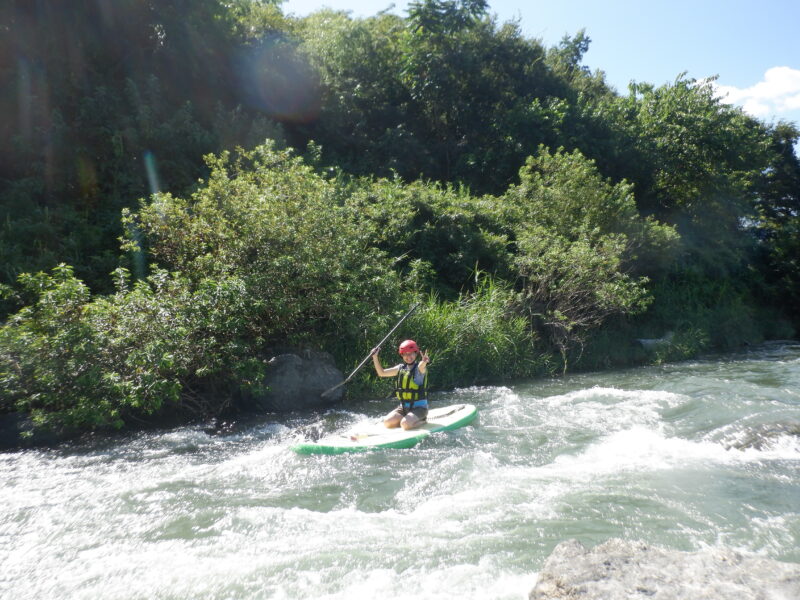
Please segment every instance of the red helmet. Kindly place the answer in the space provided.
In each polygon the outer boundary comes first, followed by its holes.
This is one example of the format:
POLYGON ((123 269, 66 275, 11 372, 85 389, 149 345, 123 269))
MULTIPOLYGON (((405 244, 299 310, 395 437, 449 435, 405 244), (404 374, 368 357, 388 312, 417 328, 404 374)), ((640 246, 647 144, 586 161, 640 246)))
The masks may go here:
POLYGON ((414 340, 405 340, 400 344, 399 349, 399 354, 409 353, 414 352, 419 352, 419 348, 414 340))

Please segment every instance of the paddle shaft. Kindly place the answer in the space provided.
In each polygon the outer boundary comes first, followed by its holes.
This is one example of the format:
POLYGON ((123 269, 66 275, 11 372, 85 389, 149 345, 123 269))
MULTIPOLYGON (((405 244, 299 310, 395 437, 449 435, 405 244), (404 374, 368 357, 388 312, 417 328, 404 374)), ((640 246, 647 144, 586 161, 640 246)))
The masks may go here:
MULTIPOLYGON (((335 390, 349 382, 353 377, 368 361, 373 355, 372 349, 370 352, 352 372, 345 380, 333 387, 323 392, 322 396, 324 396, 335 390)), ((417 303, 399 320, 389 332, 373 349, 380 348, 397 329, 420 305, 422 303, 417 303)))

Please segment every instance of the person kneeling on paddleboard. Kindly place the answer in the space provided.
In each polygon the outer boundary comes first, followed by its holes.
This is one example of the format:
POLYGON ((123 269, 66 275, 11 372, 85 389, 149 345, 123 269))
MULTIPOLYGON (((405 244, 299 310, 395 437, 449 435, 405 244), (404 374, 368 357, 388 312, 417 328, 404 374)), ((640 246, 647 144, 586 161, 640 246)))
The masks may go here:
POLYGON ((373 361, 377 375, 381 377, 397 377, 395 395, 400 400, 400 404, 384 418, 383 423, 387 428, 395 428, 399 426, 406 430, 418 427, 426 422, 428 411, 427 388, 427 371, 430 360, 426 352, 420 352, 418 345, 412 340, 406 340, 400 344, 399 349, 403 362, 391 368, 384 369, 378 356, 380 347, 374 348, 372 352, 373 361))

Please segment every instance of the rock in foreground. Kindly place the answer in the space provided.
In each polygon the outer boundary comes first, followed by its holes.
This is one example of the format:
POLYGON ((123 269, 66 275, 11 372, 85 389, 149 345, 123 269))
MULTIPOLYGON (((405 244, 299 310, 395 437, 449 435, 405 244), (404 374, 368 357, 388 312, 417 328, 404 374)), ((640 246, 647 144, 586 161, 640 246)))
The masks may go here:
POLYGON ((546 561, 536 585, 529 595, 530 600, 620 600, 643 599, 666 600, 800 600, 800 564, 785 563, 774 560, 743 556, 731 550, 707 550, 696 552, 682 552, 655 547, 641 542, 612 539, 591 549, 587 549, 579 542, 572 540, 563 542, 556 547, 546 561))

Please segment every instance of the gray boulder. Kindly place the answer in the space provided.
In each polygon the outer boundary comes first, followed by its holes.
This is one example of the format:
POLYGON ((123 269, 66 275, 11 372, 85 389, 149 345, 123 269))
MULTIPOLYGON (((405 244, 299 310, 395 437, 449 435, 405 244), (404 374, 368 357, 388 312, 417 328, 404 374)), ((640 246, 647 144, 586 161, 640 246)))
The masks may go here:
POLYGON ((682 552, 655 547, 645 543, 618 539, 612 539, 589 550, 575 540, 565 541, 558 545, 547 559, 534 588, 529 595, 529 600, 628 600, 633 599, 680 600, 800 600, 800 564, 788 563, 757 557, 747 557, 733 551, 712 549, 695 552, 682 552))
POLYGON ((655 352, 660 349, 668 347, 671 343, 675 333, 670 331, 660 338, 637 338, 636 340, 641 347, 650 352, 655 352))
POLYGON ((786 423, 763 424, 757 425, 732 434, 733 439, 727 439, 722 441, 727 449, 733 448, 742 450, 752 448, 759 450, 763 450, 776 440, 784 436, 789 437, 789 436, 800 437, 800 422, 784 422, 786 423))
POLYGON ((284 412, 329 406, 342 402, 345 389, 343 385, 331 393, 323 396, 324 392, 344 381, 344 375, 338 370, 331 355, 327 353, 304 350, 279 353, 268 361, 268 370, 263 384, 264 392, 252 395, 244 399, 244 408, 257 411, 284 412))

